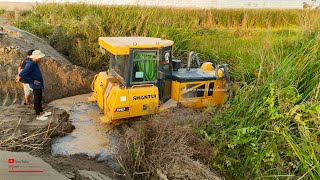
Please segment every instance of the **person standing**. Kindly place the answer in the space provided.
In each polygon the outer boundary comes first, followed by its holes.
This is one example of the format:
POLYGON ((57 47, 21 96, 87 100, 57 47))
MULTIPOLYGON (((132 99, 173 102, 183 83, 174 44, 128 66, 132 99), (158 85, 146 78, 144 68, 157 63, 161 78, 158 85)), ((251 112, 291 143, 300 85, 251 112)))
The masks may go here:
POLYGON ((48 116, 49 116, 53 113, 49 112, 44 112, 42 106, 42 91, 44 87, 44 83, 41 71, 38 62, 42 61, 41 60, 45 55, 39 50, 34 50, 27 61, 26 60, 26 65, 24 69, 20 72, 19 76, 25 80, 30 86, 33 90, 34 98, 34 107, 36 114, 36 119, 39 120, 44 121, 48 119, 47 115, 48 116))
POLYGON ((23 79, 19 76, 19 74, 24 68, 26 64, 26 61, 29 59, 30 60, 29 56, 33 54, 31 53, 35 50, 32 49, 27 52, 27 58, 23 60, 22 61, 18 69, 18 75, 16 79, 16 82, 21 82, 23 86, 24 94, 24 105, 28 105, 30 104, 29 97, 33 91, 32 88, 30 88, 29 84, 23 79))

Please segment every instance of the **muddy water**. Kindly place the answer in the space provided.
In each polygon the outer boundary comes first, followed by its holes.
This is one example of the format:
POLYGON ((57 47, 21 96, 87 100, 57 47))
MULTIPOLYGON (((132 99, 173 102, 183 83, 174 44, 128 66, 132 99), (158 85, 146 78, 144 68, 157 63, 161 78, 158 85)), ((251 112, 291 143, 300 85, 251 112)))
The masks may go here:
MULTIPOLYGON (((107 135, 108 126, 99 124, 98 119, 102 115, 100 110, 96 104, 87 102, 86 98, 90 95, 89 94, 81 95, 62 99, 51 102, 49 105, 66 110, 70 115, 70 119, 75 127, 75 130, 70 134, 64 137, 55 139, 52 144, 52 155, 63 155, 65 156, 79 154, 84 154, 96 158, 100 161, 112 161, 114 155, 116 151, 116 146, 118 137, 113 132, 112 136, 107 135)), ((113 162, 107 164, 112 165, 113 162)))

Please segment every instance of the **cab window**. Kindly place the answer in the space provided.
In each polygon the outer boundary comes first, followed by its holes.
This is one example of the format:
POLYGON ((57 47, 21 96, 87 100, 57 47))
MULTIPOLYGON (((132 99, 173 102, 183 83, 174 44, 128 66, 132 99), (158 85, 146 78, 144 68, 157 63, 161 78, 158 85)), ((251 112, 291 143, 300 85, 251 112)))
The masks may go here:
POLYGON ((127 55, 110 55, 111 66, 111 70, 124 81, 125 81, 126 73, 127 71, 128 57, 127 55))
MULTIPOLYGON (((187 92, 187 93, 182 94, 182 97, 185 98, 191 98, 204 97, 206 89, 205 88, 205 84, 202 85, 192 90, 187 92)), ((187 84, 186 87, 185 91, 186 89, 186 91, 200 84, 187 84)))
POLYGON ((135 83, 151 83, 156 81, 157 80, 157 76, 158 56, 158 51, 134 51, 133 56, 133 61, 132 82, 135 83))

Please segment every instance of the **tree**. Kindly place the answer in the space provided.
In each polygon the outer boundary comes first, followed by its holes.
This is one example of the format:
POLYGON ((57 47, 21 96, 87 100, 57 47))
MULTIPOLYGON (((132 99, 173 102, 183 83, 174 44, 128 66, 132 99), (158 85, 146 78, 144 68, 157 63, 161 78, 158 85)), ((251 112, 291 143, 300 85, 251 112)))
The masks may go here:
POLYGON ((316 2, 318 0, 312 0, 309 2, 303 2, 303 8, 305 9, 309 9, 316 8, 317 7, 316 2))

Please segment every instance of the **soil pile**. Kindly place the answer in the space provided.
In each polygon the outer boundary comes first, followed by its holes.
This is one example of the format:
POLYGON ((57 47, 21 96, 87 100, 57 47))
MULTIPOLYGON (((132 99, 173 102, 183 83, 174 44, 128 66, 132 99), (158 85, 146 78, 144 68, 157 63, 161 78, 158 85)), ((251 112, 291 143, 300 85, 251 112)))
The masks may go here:
POLYGON ((23 92, 21 83, 16 83, 15 80, 18 68, 21 62, 26 56, 26 52, 31 49, 38 49, 47 55, 40 64, 40 66, 44 79, 44 99, 46 103, 53 100, 71 96, 90 92, 90 85, 94 75, 94 73, 81 67, 73 65, 43 40, 34 35, 14 27, 6 25, 0 25, 0 106, 7 106, 13 104, 22 104, 23 92))
POLYGON ((10 151, 15 151, 34 152, 41 149, 46 143, 50 141, 52 137, 58 136, 62 136, 73 131, 74 127, 69 120, 69 114, 65 111, 60 109, 54 108, 50 108, 46 110, 53 112, 47 121, 39 121, 35 120, 35 115, 31 112, 33 107, 29 106, 12 105, 12 106, 0 108, 1 111, 0 116, 1 123, 0 124, 0 143, 1 151, 5 150, 10 151))

